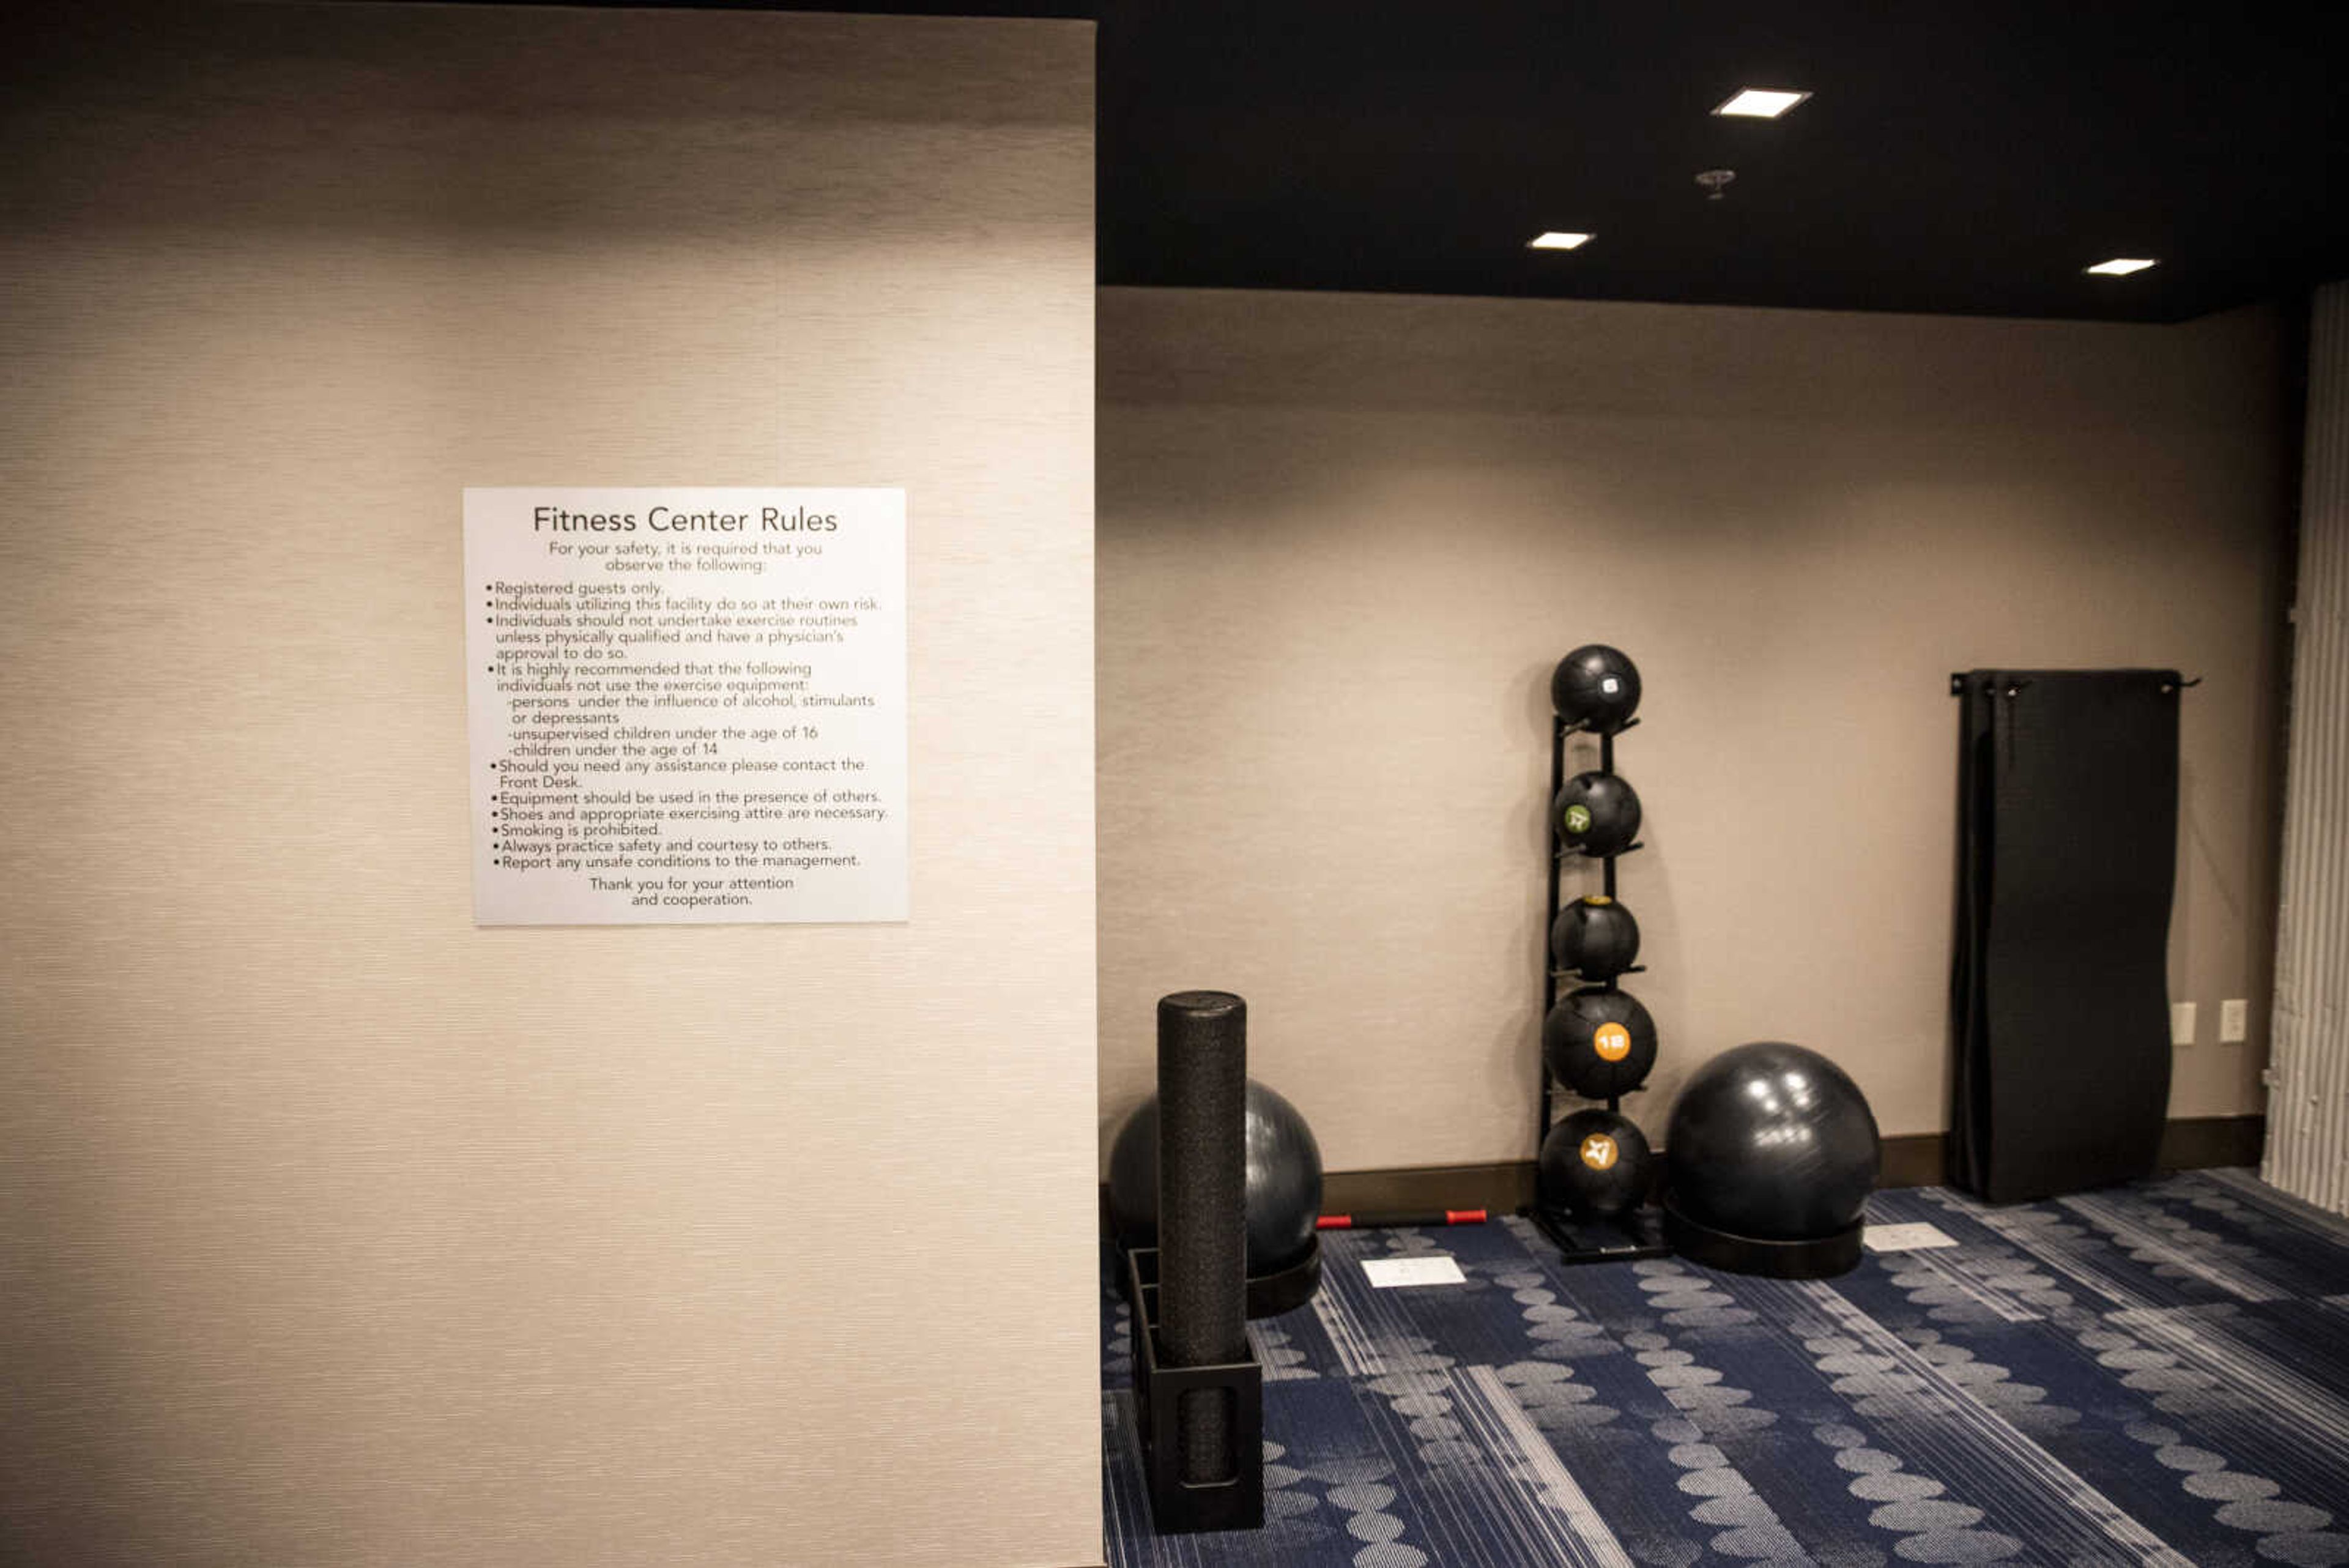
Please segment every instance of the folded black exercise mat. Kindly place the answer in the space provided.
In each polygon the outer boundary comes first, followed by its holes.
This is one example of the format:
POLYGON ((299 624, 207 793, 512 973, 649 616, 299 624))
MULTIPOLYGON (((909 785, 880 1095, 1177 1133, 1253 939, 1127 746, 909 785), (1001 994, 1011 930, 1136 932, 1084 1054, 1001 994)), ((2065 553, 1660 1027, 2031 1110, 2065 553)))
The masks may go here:
POLYGON ((2034 1199, 2141 1177, 2154 1170, 2167 1109, 2171 1070, 2166 966, 2177 836, 2179 677, 2176 670, 1972 670, 1954 679, 1961 707, 1957 948, 1951 981, 1955 1047, 1951 1179, 1994 1203, 2034 1199))

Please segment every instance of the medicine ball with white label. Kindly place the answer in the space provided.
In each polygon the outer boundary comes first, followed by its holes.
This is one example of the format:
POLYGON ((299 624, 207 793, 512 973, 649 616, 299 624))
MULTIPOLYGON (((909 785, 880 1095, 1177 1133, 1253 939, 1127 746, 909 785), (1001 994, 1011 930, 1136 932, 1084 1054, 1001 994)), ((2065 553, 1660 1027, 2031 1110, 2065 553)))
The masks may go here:
POLYGON ((1659 1050, 1655 1027, 1648 1010, 1630 993, 1609 987, 1587 986, 1567 994, 1550 1010, 1542 1028, 1543 1056, 1553 1075, 1581 1098, 1608 1099, 1637 1089, 1652 1068, 1659 1050))
POLYGON ((1577 649, 1560 660, 1554 672, 1551 686, 1554 710, 1569 729, 1583 729, 1598 734, 1613 734, 1630 722, 1638 706, 1641 689, 1640 674, 1630 660, 1619 650, 1606 645, 1591 644, 1577 649))

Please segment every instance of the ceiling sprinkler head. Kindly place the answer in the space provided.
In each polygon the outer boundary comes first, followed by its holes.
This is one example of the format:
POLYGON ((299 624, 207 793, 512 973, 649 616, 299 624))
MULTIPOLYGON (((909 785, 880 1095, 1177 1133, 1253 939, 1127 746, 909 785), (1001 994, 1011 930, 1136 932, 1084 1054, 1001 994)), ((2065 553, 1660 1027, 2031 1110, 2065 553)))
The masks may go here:
POLYGON ((1694 176, 1695 182, 1705 191, 1707 199, 1717 202, 1723 199, 1726 188, 1736 177, 1735 171, 1724 168, 1703 171, 1694 176))

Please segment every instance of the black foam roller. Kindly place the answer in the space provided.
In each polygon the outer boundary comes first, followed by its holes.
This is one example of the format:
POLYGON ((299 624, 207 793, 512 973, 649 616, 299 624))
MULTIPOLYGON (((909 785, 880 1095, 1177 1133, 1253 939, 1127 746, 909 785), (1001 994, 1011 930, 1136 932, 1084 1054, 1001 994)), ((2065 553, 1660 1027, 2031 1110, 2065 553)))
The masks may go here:
MULTIPOLYGON (((1246 1360, 1246 1217, 1245 1187, 1246 1003, 1227 992, 1186 992, 1165 996, 1158 1004, 1158 1075, 1161 1117, 1158 1181, 1160 1226, 1159 1329, 1162 1357, 1171 1366, 1220 1366, 1246 1360)), ((1192 1483, 1219 1481, 1233 1473, 1228 1403, 1211 1391, 1179 1401, 1183 1480, 1192 1483)))

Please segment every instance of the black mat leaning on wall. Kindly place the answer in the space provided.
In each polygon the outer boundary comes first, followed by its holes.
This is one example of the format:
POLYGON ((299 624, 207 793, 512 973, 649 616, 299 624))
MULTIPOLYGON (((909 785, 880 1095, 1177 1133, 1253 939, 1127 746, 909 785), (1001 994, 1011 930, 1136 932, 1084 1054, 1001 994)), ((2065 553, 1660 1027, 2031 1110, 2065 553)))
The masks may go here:
POLYGON ((2167 1110, 2171 1069, 2166 972, 2178 815, 2179 675, 2168 670, 2056 671, 1975 670, 1951 679, 1961 701, 1958 940, 1952 987, 1955 1056, 1951 1171, 1954 1182, 1995 1203, 2034 1199, 2144 1176, 2154 1170, 2167 1110))

